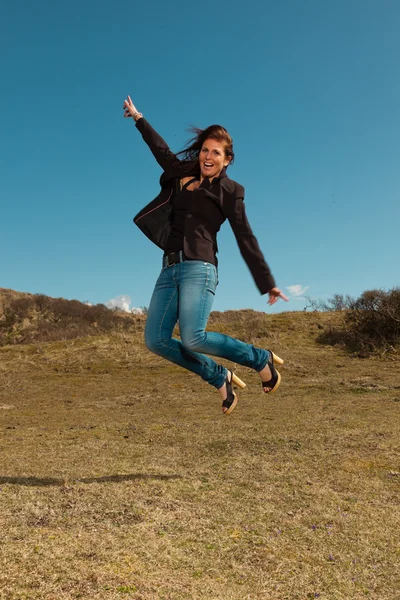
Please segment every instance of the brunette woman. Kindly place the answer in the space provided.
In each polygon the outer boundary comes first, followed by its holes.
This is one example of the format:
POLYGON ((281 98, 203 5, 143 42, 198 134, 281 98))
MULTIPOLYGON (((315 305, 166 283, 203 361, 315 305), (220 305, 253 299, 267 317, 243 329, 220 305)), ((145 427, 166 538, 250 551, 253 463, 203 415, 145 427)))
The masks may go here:
POLYGON ((228 218, 241 252, 261 293, 269 295, 268 304, 272 305, 280 298, 289 300, 277 287, 246 217, 244 201, 244 188, 227 176, 226 169, 234 160, 233 143, 229 133, 221 125, 212 125, 203 130, 194 129, 195 137, 188 142, 185 149, 176 155, 136 108, 129 96, 124 102, 124 117, 133 119, 144 140, 163 170, 160 181, 161 189, 159 195, 135 216, 134 222, 150 240, 163 250, 162 269, 155 286, 148 310, 145 333, 147 349, 195 373, 218 390, 222 399, 222 411, 227 415, 233 411, 239 399, 232 388, 232 382, 243 388, 245 384, 233 373, 206 355, 217 356, 256 370, 260 376, 264 392, 271 393, 277 390, 282 378, 273 363, 283 364, 283 360, 268 350, 258 348, 223 334, 205 331, 218 282, 217 261, 217 234, 223 222, 228 218), (180 340, 172 337, 173 330, 179 320, 180 340))

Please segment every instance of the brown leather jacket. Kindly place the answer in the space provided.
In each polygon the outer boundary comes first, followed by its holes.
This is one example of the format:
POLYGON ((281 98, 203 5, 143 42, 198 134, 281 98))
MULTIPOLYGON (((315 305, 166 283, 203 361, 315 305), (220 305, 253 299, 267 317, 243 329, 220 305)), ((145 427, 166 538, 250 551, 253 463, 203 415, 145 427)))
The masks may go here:
MULTIPOLYGON (((218 178, 214 178, 211 184, 207 178, 191 195, 185 222, 184 239, 184 253, 187 259, 207 261, 217 265, 216 253, 218 253, 217 234, 223 222, 228 219, 237 241, 241 254, 249 268, 260 293, 265 294, 275 286, 275 282, 246 217, 244 201, 244 188, 239 184, 228 177, 224 169, 218 178)), ((161 190, 158 196, 138 213, 134 218, 134 222, 151 241, 164 250, 171 229, 172 213, 172 198, 179 189, 179 182, 182 177, 200 175, 198 161, 182 161, 171 151, 166 143, 144 118, 140 118, 135 124, 163 171, 160 181, 161 190)))

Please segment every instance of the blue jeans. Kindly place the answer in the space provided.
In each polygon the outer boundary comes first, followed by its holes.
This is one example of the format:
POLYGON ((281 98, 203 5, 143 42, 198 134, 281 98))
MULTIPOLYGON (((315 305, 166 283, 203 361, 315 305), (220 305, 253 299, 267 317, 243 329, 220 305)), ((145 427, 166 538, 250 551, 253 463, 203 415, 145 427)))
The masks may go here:
POLYGON ((227 374, 227 369, 204 354, 221 357, 261 372, 269 360, 269 352, 223 334, 205 331, 207 322, 212 306, 218 281, 217 270, 213 264, 198 260, 188 260, 169 267, 163 267, 156 283, 148 310, 145 332, 145 340, 147 348, 156 354, 182 367, 199 375, 207 382, 217 388, 223 387, 227 374), (173 330, 179 320, 181 341, 172 337, 173 330))

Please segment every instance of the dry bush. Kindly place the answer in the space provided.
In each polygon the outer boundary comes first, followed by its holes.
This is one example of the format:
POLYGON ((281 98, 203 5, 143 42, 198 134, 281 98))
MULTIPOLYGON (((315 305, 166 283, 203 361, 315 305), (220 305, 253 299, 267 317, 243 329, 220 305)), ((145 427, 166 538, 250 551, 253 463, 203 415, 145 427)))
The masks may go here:
POLYGON ((54 299, 41 294, 19 297, 11 300, 6 308, 0 321, 0 346, 11 344, 30 343, 38 341, 51 341, 64 340, 107 332, 128 330, 135 327, 136 322, 144 320, 140 315, 128 315, 116 310, 111 310, 102 304, 91 306, 75 300, 68 300, 61 298, 54 299))
POLYGON ((332 298, 328 299, 327 301, 315 299, 306 296, 307 304, 304 310, 306 311, 310 309, 314 311, 321 311, 325 312, 338 311, 342 311, 351 308, 354 301, 352 297, 348 295, 338 294, 334 294, 332 298))
POLYGON ((393 350, 400 345, 400 288, 395 288, 387 292, 380 290, 373 290, 365 291, 357 300, 347 300, 339 310, 346 310, 342 324, 338 326, 331 326, 318 338, 318 342, 334 345, 339 344, 347 347, 350 351, 366 355, 378 351, 393 350))

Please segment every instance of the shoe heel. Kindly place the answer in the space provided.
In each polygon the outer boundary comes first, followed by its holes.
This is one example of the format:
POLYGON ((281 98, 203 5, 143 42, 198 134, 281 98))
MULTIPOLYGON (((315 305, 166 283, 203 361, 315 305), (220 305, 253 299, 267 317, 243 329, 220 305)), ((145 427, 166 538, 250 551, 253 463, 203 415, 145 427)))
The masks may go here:
POLYGON ((232 382, 236 384, 239 387, 243 389, 247 386, 246 385, 238 376, 233 373, 232 374, 232 382))
POLYGON ((284 364, 284 360, 279 357, 272 352, 271 352, 273 359, 274 363, 276 363, 282 365, 284 364))

